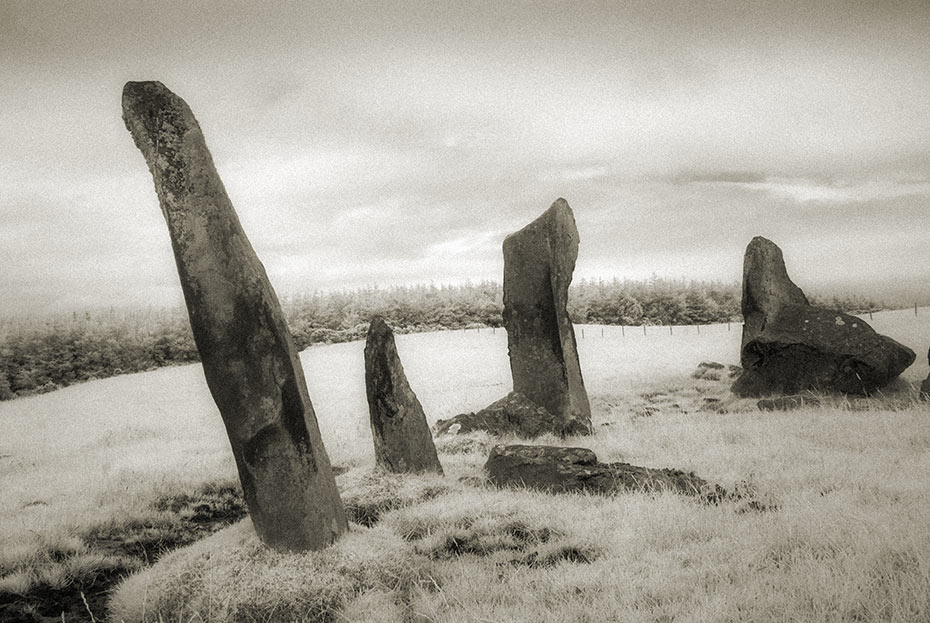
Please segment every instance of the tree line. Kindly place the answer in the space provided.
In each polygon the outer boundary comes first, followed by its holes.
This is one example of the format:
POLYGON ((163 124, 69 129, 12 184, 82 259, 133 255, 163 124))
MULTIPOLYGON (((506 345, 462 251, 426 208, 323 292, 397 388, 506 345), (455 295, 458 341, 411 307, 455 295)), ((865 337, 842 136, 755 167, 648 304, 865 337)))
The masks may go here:
MULTIPOLYGON (((132 311, 83 312, 44 320, 0 321, 0 401, 45 392, 83 381, 199 361, 185 311, 176 308, 132 311)), ((282 307, 297 347, 301 350, 315 343, 332 343, 364 339, 369 320, 378 314, 399 333, 502 326, 502 285, 491 280, 461 285, 417 285, 310 294, 282 299, 282 307)), ((568 310, 573 323, 624 325, 689 325, 737 321, 740 316, 740 284, 653 278, 646 280, 579 280, 570 288, 568 310)), ((811 303, 854 312, 876 310, 882 307, 871 300, 855 297, 824 300, 814 297, 811 303)))

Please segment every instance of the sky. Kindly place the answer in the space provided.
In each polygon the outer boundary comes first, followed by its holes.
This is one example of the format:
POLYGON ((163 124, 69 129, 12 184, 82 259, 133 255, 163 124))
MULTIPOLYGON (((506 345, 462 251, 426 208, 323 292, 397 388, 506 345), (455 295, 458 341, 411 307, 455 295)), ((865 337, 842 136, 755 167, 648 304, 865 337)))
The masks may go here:
POLYGON ((927 1, 542 2, 522 1, 299 2, 91 1, 0 0, 0 315, 33 314, 106 307, 178 305, 182 298, 168 236, 150 174, 121 119, 120 95, 126 81, 158 80, 186 100, 197 118, 239 218, 279 295, 375 286, 502 279, 502 238, 534 219, 560 196, 572 205, 581 241, 574 279, 670 277, 739 282, 745 245, 758 234, 782 247, 791 278, 806 291, 930 300, 930 10, 927 1))

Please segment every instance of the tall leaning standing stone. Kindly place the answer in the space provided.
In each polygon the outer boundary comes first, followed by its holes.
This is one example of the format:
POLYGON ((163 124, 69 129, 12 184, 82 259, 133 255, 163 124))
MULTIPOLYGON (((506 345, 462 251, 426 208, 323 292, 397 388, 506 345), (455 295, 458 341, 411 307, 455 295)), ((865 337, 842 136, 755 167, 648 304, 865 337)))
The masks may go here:
POLYGON ((391 472, 443 472, 421 404, 410 387, 397 352, 392 330, 379 316, 370 322, 364 353, 366 390, 377 465, 391 472))
POLYGON ((567 310, 568 291, 578 253, 579 237, 572 210, 564 199, 559 198, 538 218, 522 229, 506 237, 503 243, 504 266, 503 289, 503 319, 507 334, 514 390, 563 420, 562 434, 589 434, 591 430, 590 408, 580 368, 574 331, 567 310))
POLYGON ((260 539, 274 549, 293 551, 325 548, 347 529, 346 516, 324 448, 295 346, 264 268, 251 247, 217 173, 200 128, 187 104, 158 82, 128 82, 123 89, 122 102, 124 122, 149 166, 168 228, 196 345, 200 354, 206 380, 226 426, 252 522, 260 539))

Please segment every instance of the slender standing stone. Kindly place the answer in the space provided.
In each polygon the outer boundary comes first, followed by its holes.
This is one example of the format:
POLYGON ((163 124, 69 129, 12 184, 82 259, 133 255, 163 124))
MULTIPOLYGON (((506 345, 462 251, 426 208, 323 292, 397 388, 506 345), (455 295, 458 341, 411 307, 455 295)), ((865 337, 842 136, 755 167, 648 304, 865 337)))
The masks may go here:
POLYGON ((508 344, 514 390, 563 420, 562 434, 588 434, 592 432, 590 408, 581 372, 573 327, 567 311, 568 290, 578 253, 579 237, 571 208, 564 199, 559 198, 538 218, 522 229, 506 237, 503 244, 504 266, 503 291, 503 321, 508 334, 508 344))
POLYGON ((392 329, 379 317, 375 317, 370 323, 364 353, 366 390, 377 464, 390 472, 443 472, 421 404, 410 387, 397 352, 392 329))
POLYGON ((202 361, 206 380, 226 426, 249 511, 258 536, 266 544, 278 550, 293 551, 325 548, 347 529, 346 517, 310 400, 298 355, 264 268, 249 243, 214 166, 199 125, 185 102, 158 82, 128 82, 122 94, 123 120, 149 166, 168 228, 195 341, 202 361))

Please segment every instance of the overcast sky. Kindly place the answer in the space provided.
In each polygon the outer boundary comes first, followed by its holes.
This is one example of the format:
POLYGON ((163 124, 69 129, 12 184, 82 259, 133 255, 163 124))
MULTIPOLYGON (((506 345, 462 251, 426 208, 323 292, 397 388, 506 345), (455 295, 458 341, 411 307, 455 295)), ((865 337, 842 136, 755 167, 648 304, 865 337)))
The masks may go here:
POLYGON ((197 117, 240 219, 279 294, 433 281, 438 284, 502 278, 501 241, 562 196, 572 205, 582 241, 575 277, 645 278, 651 275, 738 281, 745 244, 760 234, 782 246, 793 279, 807 291, 830 287, 859 292, 909 289, 930 301, 930 3, 914 2, 526 2, 174 2, 0 1, 0 313, 124 305, 178 304, 182 296, 150 173, 121 121, 120 94, 126 80, 159 80, 187 101, 197 117))

